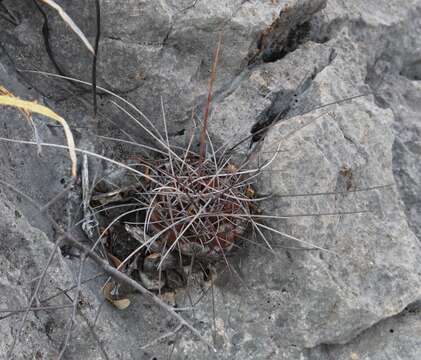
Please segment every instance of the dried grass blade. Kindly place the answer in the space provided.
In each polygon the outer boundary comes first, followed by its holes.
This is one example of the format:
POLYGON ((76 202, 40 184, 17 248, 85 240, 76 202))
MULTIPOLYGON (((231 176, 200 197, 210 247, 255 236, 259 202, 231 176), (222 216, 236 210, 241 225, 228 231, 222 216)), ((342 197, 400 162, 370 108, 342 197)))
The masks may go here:
POLYGON ((219 57, 220 50, 222 41, 222 35, 220 35, 217 47, 215 52, 214 59, 212 64, 211 77, 209 81, 208 92, 208 96, 206 105, 205 110, 203 126, 201 130, 200 139, 200 152, 199 150, 200 158, 200 163, 202 163, 205 157, 206 147, 206 138, 208 123, 209 112, 212 99, 213 89, 214 82, 216 78, 216 74, 219 57))
MULTIPOLYGON (((33 129, 35 139, 36 143, 37 141, 38 155, 41 155, 42 151, 42 149, 40 143, 41 141, 35 124, 33 120, 31 112, 24 109, 20 109, 21 112, 33 129)), ((0 84, 0 95, 4 95, 9 96, 13 98, 17 97, 12 93, 2 86, 0 84)))
POLYGON ((84 34, 71 18, 64 10, 63 8, 54 1, 52 0, 40 0, 43 2, 53 8, 58 12, 60 16, 72 30, 82 41, 84 44, 93 55, 95 55, 95 53, 94 49, 84 34))
POLYGON ((77 161, 74 138, 69 126, 65 120, 49 108, 31 101, 26 101, 15 97, 4 95, 0 95, 0 105, 10 106, 18 108, 27 111, 40 114, 50 118, 50 119, 54 120, 63 126, 64 131, 68 145, 69 151, 69 155, 72 163, 71 174, 75 178, 77 174, 77 161))

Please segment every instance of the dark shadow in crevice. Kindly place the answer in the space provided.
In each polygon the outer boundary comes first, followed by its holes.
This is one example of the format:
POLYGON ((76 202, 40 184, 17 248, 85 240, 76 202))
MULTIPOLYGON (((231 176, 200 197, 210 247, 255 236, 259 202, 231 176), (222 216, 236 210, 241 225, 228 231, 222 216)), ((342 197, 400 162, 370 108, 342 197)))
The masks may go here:
MULTIPOLYGON (((273 62, 281 59, 289 53, 293 52, 295 50, 302 44, 310 40, 310 36, 309 36, 311 28, 310 21, 307 21, 294 29, 290 31, 285 45, 280 48, 278 43, 272 43, 264 49, 262 51, 262 61, 266 63, 273 62)), ((258 44, 258 49, 260 50, 263 44, 258 44)))
POLYGON ((411 64, 404 65, 400 72, 400 75, 405 77, 409 79, 410 80, 417 81, 421 81, 421 57, 419 60, 409 63, 411 64))

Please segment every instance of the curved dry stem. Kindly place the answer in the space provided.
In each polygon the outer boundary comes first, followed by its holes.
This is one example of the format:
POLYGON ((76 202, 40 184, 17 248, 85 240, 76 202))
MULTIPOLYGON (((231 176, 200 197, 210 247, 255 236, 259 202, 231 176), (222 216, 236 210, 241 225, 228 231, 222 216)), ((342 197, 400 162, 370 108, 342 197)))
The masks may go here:
MULTIPOLYGON (((77 152, 91 156, 106 161, 123 168, 150 181, 156 184, 161 186, 162 184, 157 181, 153 178, 146 174, 142 172, 132 168, 129 166, 120 162, 99 154, 86 150, 78 148, 73 149, 77 152)), ((0 137, 0 141, 30 145, 37 145, 37 143, 33 141, 29 141, 25 140, 15 139, 0 137)), ((41 146, 51 147, 55 148, 64 149, 69 149, 69 146, 62 145, 58 144, 48 143, 41 143, 41 146)))
MULTIPOLYGON (((137 112, 156 132, 158 136, 162 138, 159 131, 158 131, 153 123, 141 110, 131 103, 122 97, 115 93, 105 88, 98 86, 96 86, 97 89, 102 91, 112 96, 121 101, 137 112)), ((18 72, 24 72, 43 75, 46 76, 58 78, 90 86, 94 85, 92 83, 71 77, 56 74, 52 73, 35 70, 27 70, 19 69, 18 72)))

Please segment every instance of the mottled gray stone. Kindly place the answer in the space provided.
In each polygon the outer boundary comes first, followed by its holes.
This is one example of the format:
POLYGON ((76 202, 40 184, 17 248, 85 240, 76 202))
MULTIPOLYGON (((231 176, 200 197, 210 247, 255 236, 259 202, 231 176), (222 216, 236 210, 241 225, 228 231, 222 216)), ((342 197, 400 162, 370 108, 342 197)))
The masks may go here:
MULTIPOLYGON (((386 130, 390 125, 392 118, 390 111, 377 108, 371 101, 360 100, 358 106, 348 105, 332 110, 333 119, 329 116, 321 117, 286 140, 282 136, 292 129, 311 121, 318 115, 308 116, 304 119, 292 118, 271 129, 261 149, 262 159, 269 159, 280 143, 285 151, 280 153, 263 175, 258 186, 274 195, 274 199, 263 206, 269 214, 323 213, 371 209, 371 214, 297 218, 286 221, 271 222, 275 228, 334 252, 337 256, 326 252, 302 254, 289 266, 297 268, 296 272, 298 289, 288 304, 280 312, 288 339, 306 347, 312 347, 320 343, 345 343, 359 332, 384 318, 398 313, 409 303, 419 298, 421 266, 417 260, 420 251, 417 239, 409 229, 400 207, 398 194, 393 188, 361 193, 327 196, 310 196, 290 199, 286 197, 280 208, 276 195, 344 191, 364 188, 393 182, 392 171, 392 132, 386 130), (385 129, 379 133, 378 128, 385 129)), ((322 76, 316 78, 312 87, 317 87, 324 82, 322 76)), ((330 68, 329 80, 335 79, 333 63, 330 68)), ((341 80, 336 77, 336 85, 341 86, 341 80)))
MULTIPOLYGON (((213 106, 213 112, 209 127, 215 142, 233 145, 250 135, 253 127, 256 123, 266 124, 275 118, 279 112, 287 113, 296 103, 298 93, 306 87, 313 76, 329 64, 333 51, 330 47, 314 43, 307 43, 295 51, 289 54, 281 61, 263 64, 254 68, 242 75, 242 79, 233 83, 232 88, 221 100, 217 98, 213 106)), ((250 145, 250 140, 243 145, 250 145)))
MULTIPOLYGON (((165 100, 171 132, 178 132, 191 115, 191 107, 204 104, 213 53, 218 41, 219 34, 222 34, 223 43, 215 89, 216 93, 224 91, 258 53, 258 41, 266 32, 277 36, 268 45, 278 46, 281 51, 285 45, 289 33, 323 7, 327 0, 275 1, 244 1, 240 0, 222 1, 131 1, 115 6, 115 1, 101 1, 103 29, 98 66, 99 83, 117 92, 122 92, 156 122, 162 121, 161 114, 160 95, 165 100), (270 31, 273 25, 276 31, 270 31)), ((42 20, 33 4, 22 4, 7 0, 5 4, 23 19, 17 28, 0 19, 5 30, 0 36, 2 44, 19 67, 51 71, 52 65, 46 54, 41 34, 42 20)), ((76 77, 89 80, 91 65, 90 54, 53 12, 47 10, 51 24, 51 42, 54 55, 64 70, 76 77)), ((93 2, 85 2, 75 5, 64 7, 92 41, 95 32, 94 9, 93 2)), ((66 98, 70 95, 58 87, 56 82, 26 73, 26 78, 36 82, 38 89, 55 98, 66 98)))
MULTIPOLYGON (((420 47, 416 34, 419 29, 419 3, 384 2, 379 8, 377 3, 355 2, 341 3, 330 2, 325 10, 313 21, 312 38, 324 42, 323 48, 331 50, 328 63, 317 70, 307 85, 297 91, 298 104, 294 104, 292 100, 279 110, 287 109, 280 124, 270 130, 260 151, 259 161, 268 160, 281 143, 281 152, 257 184, 261 192, 275 194, 296 194, 353 190, 397 182, 397 187, 362 193, 352 193, 345 195, 291 198, 276 197, 264 206, 268 214, 333 212, 369 207, 374 213, 366 215, 348 215, 339 217, 309 218, 272 222, 275 228, 339 253, 339 258, 320 252, 320 257, 309 255, 298 257, 294 278, 297 291, 287 305, 283 304, 277 315, 284 332, 284 343, 312 347, 320 343, 346 343, 364 329, 399 312, 420 296, 419 242, 407 225, 407 216, 412 229, 419 234, 419 180, 417 121, 419 90, 417 79, 417 51, 420 47), (305 117, 294 116, 323 104, 366 93, 372 89, 376 96, 369 96, 314 112, 305 117), (405 214, 401 207, 401 198, 405 205, 405 214), (306 123, 311 123, 306 128, 298 129, 306 123)), ((243 109, 258 121, 265 109, 276 106, 276 100, 258 98, 254 79, 250 77, 235 88, 241 89, 222 101, 214 118, 223 123, 225 119, 235 119, 235 112, 243 109)), ((307 47, 301 46, 298 50, 271 64, 272 70, 289 68, 290 61, 307 47)), ((273 268, 263 260, 255 270, 268 266, 271 274, 290 273, 295 266, 273 268)), ((413 347, 403 345, 397 354, 408 353, 412 359, 417 357, 413 347)), ((228 142, 231 134, 226 134, 214 123, 214 132, 228 142)), ((242 128, 243 115, 234 123, 238 131, 248 131, 242 128)), ((392 346, 379 357, 394 353, 392 346)), ((268 64, 264 64, 253 70, 256 74, 268 64)), ((285 358, 294 358, 289 353, 285 358)))
MULTIPOLYGON (((22 214, 1 194, 1 218, 0 231, 2 239, 1 244, 0 261, 2 272, 0 280, 1 294, 1 309, 19 309, 24 307, 30 296, 31 287, 27 284, 39 275, 39 271, 48 258, 53 246, 46 236, 40 231, 30 226, 22 214)), ((57 330, 64 326, 65 320, 59 312, 58 316, 53 312, 48 313, 39 312, 29 314, 27 323, 23 329, 22 334, 25 341, 17 343, 16 359, 33 358, 44 359, 47 353, 54 354, 54 342, 61 341, 56 336, 57 330)), ((51 271, 45 281, 51 285, 49 291, 43 291, 41 297, 46 297, 57 291, 54 286, 65 287, 72 283, 69 280, 70 271, 63 275, 59 266, 64 262, 57 257, 52 266, 51 271)), ((0 348, 1 354, 5 357, 12 342, 13 337, 20 325, 20 316, 15 316, 2 320, 0 348)), ((63 304, 63 299, 59 300, 56 305, 63 304)))
POLYGON ((343 346, 331 346, 325 345, 311 351, 308 357, 309 360, 372 360, 395 359, 415 360, 421 358, 421 342, 419 336, 421 328, 420 304, 417 303, 410 306, 397 316, 385 320, 377 324, 360 335, 349 343, 343 346))
MULTIPOLYGON (((116 6, 114 1, 102 1, 103 27, 99 64, 99 82, 134 102, 159 125, 161 120, 160 95, 164 99, 172 135, 186 128, 191 108, 196 105, 200 116, 205 98, 213 52, 222 29, 223 42, 209 131, 216 144, 231 144, 249 135, 256 123, 264 127, 281 112, 279 123, 268 131, 261 143, 254 144, 255 164, 269 160, 280 145, 280 152, 255 184, 260 194, 273 196, 262 204, 262 211, 270 215, 331 213, 370 209, 370 213, 324 216, 297 217, 266 222, 278 230, 330 251, 291 249, 306 245, 266 231, 266 236, 276 249, 276 255, 251 244, 231 259, 237 271, 219 276, 214 291, 214 302, 210 293, 201 300, 194 314, 185 314, 219 349, 215 357, 202 342, 183 331, 173 353, 173 359, 365 359, 419 359, 419 312, 403 310, 421 298, 420 228, 420 99, 419 68, 421 1, 328 0, 326 8, 318 13, 326 1, 180 1, 160 1, 125 1, 116 6), (369 92, 374 94, 314 111, 314 107, 369 92), (351 191, 388 183, 397 186, 362 192, 351 191), (289 197, 285 194, 312 194, 321 192, 345 192, 340 194, 289 197)), ((68 92, 68 85, 26 73, 17 78, 13 67, 52 70, 41 39, 41 18, 31 3, 6 0, 2 3, 20 16, 17 28, 0 18, 0 44, 10 58, 0 60, 0 83, 21 96, 46 101, 39 95, 46 94, 57 102, 48 102, 74 126, 79 145, 102 152, 93 135, 119 134, 106 122, 108 118, 139 139, 143 134, 105 102, 96 121, 68 92)), ((2 298, 2 303, 24 306, 29 295, 28 286, 18 284, 12 275, 21 271, 21 277, 33 277, 42 270, 43 255, 53 247, 47 237, 33 226, 39 227, 54 241, 49 224, 9 192, 1 202, 2 261, 1 282, 10 296, 2 298), (12 255, 8 254, 15 240, 23 245, 12 255), (20 263, 29 263, 24 271, 19 268, 20 263), (15 210, 24 217, 14 220, 15 210)), ((139 296, 132 296, 133 305, 123 313, 105 305, 96 331, 109 358, 137 359, 166 358, 172 350, 171 338, 143 353, 140 347, 175 324, 139 296)), ((3 178, 44 202, 61 188, 60 179, 68 176, 68 158, 45 150, 44 158, 38 159, 31 147, 0 145, 3 178)), ((62 67, 74 76, 89 80, 91 61, 88 53, 55 13, 50 11, 53 51, 62 67)), ((40 347, 51 355, 59 347, 68 313, 38 313, 24 329, 29 342, 17 345, 23 358, 40 347), (47 330, 52 320, 55 324, 52 338, 47 330)), ((85 325, 80 325, 68 353, 70 358, 101 358, 100 349, 85 325)), ((92 41, 95 29, 93 2, 63 5, 92 41)), ((31 137, 31 129, 10 109, 0 112, 4 136, 18 137, 26 125, 24 136, 31 137)), ((61 274, 51 280, 58 286, 72 283, 78 266, 77 259, 58 259, 52 270, 61 274)), ((101 299, 99 280, 82 290, 90 305, 82 310, 90 322, 101 299)), ((43 140, 64 142, 60 130, 39 125, 43 140)), ((14 317, 2 326, 1 351, 10 343, 10 332, 17 324, 14 317)), ((128 150, 110 146, 105 148, 111 156, 124 159, 128 150)), ((191 295, 196 300, 201 294, 200 288, 192 288, 191 295)), ((238 152, 249 152, 249 141, 238 152)), ((89 266, 87 275, 98 271, 89 266)), ((67 225, 67 216, 59 220, 67 225)))
MULTIPOLYGON (((94 321, 99 306, 104 300, 100 290, 105 280, 103 276, 82 287, 82 298, 77 315, 75 328, 66 355, 68 359, 110 359, 127 358, 134 359, 140 357, 148 359, 153 356, 140 348, 173 324, 172 320, 136 294, 129 295, 133 305, 126 312, 119 312, 108 303, 104 303, 94 333, 90 328, 94 321)), ((58 235, 52 228, 47 218, 21 196, 0 183, 0 309, 23 309, 28 304, 36 279, 43 271, 58 235)), ((8 183, 34 199, 41 205, 46 203, 62 190, 70 175, 70 163, 66 152, 46 147, 42 147, 42 155, 38 157, 36 147, 9 143, 1 141, 0 146, 2 172, 0 180, 8 183)), ((66 326, 72 311, 68 309, 31 312, 23 329, 21 338, 17 343, 13 359, 49 359, 57 357, 66 335, 66 326)), ((74 285, 79 268, 77 253, 64 247, 62 252, 58 250, 40 292, 40 300, 44 299, 74 285)), ((23 80, 19 78, 8 60, 0 52, 0 84, 21 98, 45 103, 46 99, 41 97, 23 80)), ((2 108, 0 114, 1 137, 33 140, 32 129, 18 109, 2 108)), ((56 204, 49 213, 66 229, 79 219, 80 199, 76 192, 56 204)), ((20 324, 22 312, 0 320, 0 354, 5 357, 20 324)), ((64 140, 61 128, 46 126, 52 124, 48 119, 33 115, 41 141, 63 144, 64 140)), ((90 133, 81 135, 75 132, 78 144, 88 150, 94 147, 90 133)), ((43 304, 50 306, 70 305, 69 297, 61 295, 43 304)), ((87 279, 99 273, 97 267, 87 262, 83 278, 87 279)), ((73 120, 82 114, 77 110, 68 110, 65 117, 73 120)), ((55 109, 61 108, 49 100, 48 105, 55 109)), ((68 294, 73 298, 76 292, 72 291, 68 294)), ((92 121, 89 116, 85 116, 85 121, 92 121)))

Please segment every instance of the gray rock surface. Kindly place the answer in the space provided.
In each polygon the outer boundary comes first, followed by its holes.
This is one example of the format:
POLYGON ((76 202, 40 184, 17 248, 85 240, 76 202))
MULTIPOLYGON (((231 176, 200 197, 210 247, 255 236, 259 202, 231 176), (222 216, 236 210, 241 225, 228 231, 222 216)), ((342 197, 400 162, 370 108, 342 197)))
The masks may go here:
MULTIPOLYGON (((101 299, 99 280, 83 288, 83 295, 88 299, 67 354, 68 358, 161 359, 172 353, 172 359, 350 359, 420 359, 418 334, 421 323, 417 302, 421 299, 420 196, 420 115, 421 1, 304 0, 282 1, 165 1, 127 1, 117 6, 111 1, 102 1, 103 27, 99 65, 99 82, 134 102, 160 127, 160 95, 164 100, 172 134, 182 133, 188 126, 192 106, 200 113, 204 103, 212 54, 222 30, 223 43, 209 132, 216 143, 232 145, 275 120, 279 122, 260 137, 262 141, 252 144, 248 140, 236 150, 243 156, 252 148, 256 165, 272 158, 279 146, 279 153, 256 182, 258 192, 273 196, 262 204, 263 213, 280 216, 371 210, 361 214, 295 217, 265 222, 279 231, 328 250, 298 250, 304 244, 270 231, 264 232, 277 254, 250 244, 232 259, 236 272, 220 274, 214 292, 214 302, 209 292, 188 317, 219 348, 216 356, 187 332, 180 332, 173 350, 173 337, 143 352, 140 347, 173 325, 166 316, 135 294, 131 308, 122 313, 105 304, 96 331, 99 343, 93 338, 86 321, 92 322, 101 299), (368 95, 317 110, 318 106, 362 94, 368 95), (354 191, 390 183, 394 186, 365 191, 354 191)), ((27 73, 16 75, 15 68, 36 68, 48 71, 54 70, 44 48, 41 32, 42 18, 28 2, 2 1, 18 17, 17 27, 0 17, 1 34, 0 84, 22 97, 46 101, 69 120, 82 147, 103 151, 93 134, 122 136, 107 120, 111 120, 140 140, 146 134, 128 123, 103 97, 100 115, 94 120, 73 93, 81 91, 65 83, 27 73)), ((39 274, 55 236, 48 223, 18 197, 3 190, 0 207, 2 236, 0 258, 1 307, 24 306, 30 294, 25 282, 39 274), (17 240, 21 245, 12 251, 17 240)), ((45 150, 42 158, 37 157, 33 148, 0 143, 3 178, 44 203, 61 189, 60 179, 68 176, 66 155, 45 150)), ((68 312, 33 313, 25 328, 26 342, 18 342, 17 360, 38 353, 48 359, 59 349, 68 312), (49 324, 56 324, 51 336, 49 324)), ((56 58, 66 72, 89 81, 91 63, 88 53, 53 12, 47 11, 50 20, 52 48, 56 58)), ((30 128, 13 109, 1 110, 2 137, 32 137, 30 128)), ((71 285, 78 270, 78 259, 57 257, 50 280, 61 288, 71 285)), ((95 36, 93 1, 64 6, 91 39, 95 36)), ((2 320, 0 348, 3 354, 19 321, 17 316, 2 320)), ((43 140, 63 142, 61 130, 37 123, 43 140)), ((104 150, 115 157, 124 156, 128 149, 108 145, 104 150)), ((61 214, 62 203, 53 212, 66 225, 73 214, 61 214)), ((88 267, 87 275, 97 273, 95 267, 88 267)), ((199 297, 200 289, 194 289, 191 296, 199 297)), ((90 101, 90 94, 78 97, 90 101)))
POLYGON ((394 359, 418 359, 421 355, 421 351, 419 335, 421 322, 420 313, 420 303, 415 303, 407 308, 402 313, 395 317, 390 318, 383 321, 364 332, 348 344, 342 346, 334 345, 332 346, 326 345, 314 350, 310 358, 313 360, 334 360, 371 360, 394 359))
MULTIPOLYGON (((278 52, 285 47, 291 30, 310 19, 313 14, 325 5, 325 0, 277 1, 244 1, 240 0, 224 1, 139 1, 131 0, 116 8, 114 1, 101 1, 103 27, 98 68, 99 83, 119 93, 125 93, 127 98, 140 106, 142 110, 156 122, 161 121, 160 95, 167 105, 172 132, 179 132, 190 117, 192 107, 202 104, 205 98, 212 59, 220 34, 222 34, 224 46, 221 56, 215 93, 227 91, 234 79, 246 68, 248 63, 257 60, 260 52, 269 51, 276 45, 278 52), (270 32, 271 38, 263 37, 270 32), (260 45, 261 39, 265 38, 264 44, 260 45)), ((20 69, 52 70, 52 65, 46 54, 41 34, 42 18, 33 4, 23 4, 7 0, 4 4, 12 11, 16 11, 23 20, 16 28, 7 22, 2 22, 3 31, 0 39, 4 47, 20 69)), ((50 19, 51 44, 56 60, 65 71, 79 78, 90 80, 91 60, 87 50, 77 41, 59 17, 47 10, 50 19)), ((95 33, 94 6, 91 1, 65 8, 74 19, 91 40, 95 33)), ((46 79, 27 74, 28 79, 34 80, 41 91, 57 99, 70 96, 46 79)))
MULTIPOLYGON (((51 227, 51 223, 20 195, 2 184, 6 182, 41 204, 45 204, 61 191, 69 179, 69 160, 65 153, 43 146, 41 156, 37 155, 36 147, 3 142, 0 144, 2 173, 0 179, 0 268, 0 309, 1 333, 0 350, 1 359, 5 358, 15 335, 20 326, 22 311, 11 316, 4 310, 22 310, 29 302, 37 277, 43 272, 58 236, 51 227)), ((106 277, 101 276, 83 285, 80 305, 78 309, 72 340, 66 353, 68 359, 120 359, 143 357, 147 359, 153 356, 140 348, 172 325, 172 321, 141 297, 131 296, 132 306, 125 312, 119 312, 107 303, 102 305, 103 299, 101 289, 106 277), (101 310, 96 327, 92 328, 99 306, 101 310), (126 325, 130 319, 131 326, 126 325)), ((71 308, 31 312, 23 329, 12 359, 49 359, 57 357, 65 339, 71 308)), ((79 268, 78 253, 61 246, 50 266, 39 296, 40 301, 74 286, 79 268)), ((17 110, 3 107, 0 113, 1 137, 32 140, 33 136, 32 128, 17 110)), ((46 101, 36 93, 28 89, 29 85, 17 75, 7 58, 0 53, 0 83, 17 96, 30 100, 46 101)), ((80 202, 78 194, 74 194, 52 208, 50 213, 65 228, 73 226, 80 215, 78 211, 80 202)), ((34 115, 40 138, 44 142, 60 143, 64 141, 61 129, 47 126, 49 121, 34 115)), ((68 292, 69 297, 61 294, 39 306, 70 306, 75 290, 68 292)), ((100 273, 98 269, 87 262, 83 279, 88 279, 100 273)), ((87 137, 79 136, 79 143, 88 149, 94 146, 87 137)), ((67 118, 74 119, 81 114, 77 111, 66 111, 67 118)), ((48 100, 48 106, 58 110, 57 105, 48 100)))

